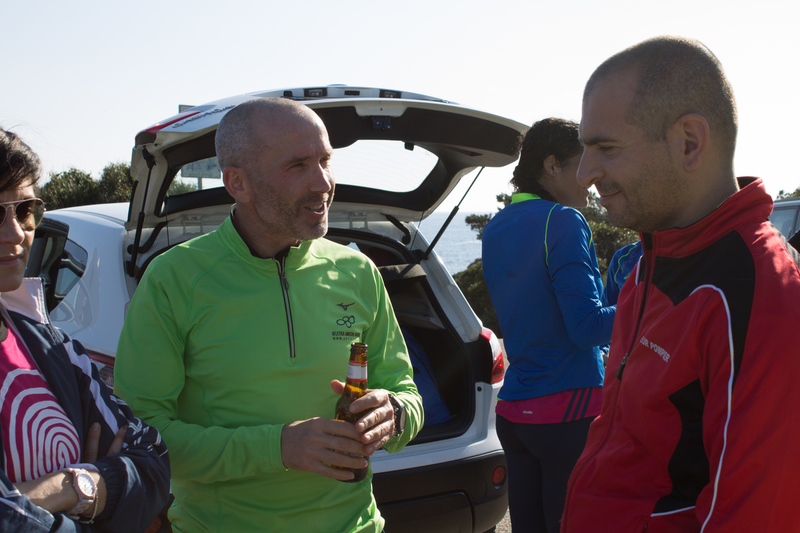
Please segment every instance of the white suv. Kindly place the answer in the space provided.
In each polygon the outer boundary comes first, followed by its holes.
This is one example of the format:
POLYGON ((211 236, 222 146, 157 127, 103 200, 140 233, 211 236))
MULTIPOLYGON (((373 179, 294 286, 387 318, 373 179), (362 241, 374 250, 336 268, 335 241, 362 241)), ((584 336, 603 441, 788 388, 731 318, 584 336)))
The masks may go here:
POLYGON ((464 176, 479 167, 506 165, 516 160, 519 141, 526 125, 425 95, 363 87, 329 86, 244 94, 188 109, 137 133, 131 171, 135 184, 130 204, 107 204, 48 211, 36 235, 27 274, 44 278, 53 322, 84 344, 109 380, 113 380, 114 355, 125 312, 138 282, 151 260, 171 247, 217 228, 228 215, 232 200, 223 187, 214 147, 216 127, 223 115, 235 105, 255 97, 289 97, 310 106, 325 122, 335 152, 332 160, 337 183, 335 198, 330 210, 328 239, 353 247, 368 255, 382 272, 398 319, 409 339, 415 361, 415 379, 426 380, 426 424, 418 436, 400 453, 377 452, 372 460, 374 494, 391 532, 492 531, 507 509, 506 461, 495 431, 494 409, 504 372, 501 348, 493 333, 482 326, 430 243, 416 225, 433 211, 464 176))

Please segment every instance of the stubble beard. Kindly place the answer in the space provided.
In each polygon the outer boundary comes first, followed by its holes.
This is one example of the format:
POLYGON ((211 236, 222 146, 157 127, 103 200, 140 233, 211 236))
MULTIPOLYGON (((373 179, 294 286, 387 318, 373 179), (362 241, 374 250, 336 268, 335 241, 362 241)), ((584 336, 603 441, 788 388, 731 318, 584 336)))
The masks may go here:
POLYGON ((623 208, 614 212, 608 210, 609 220, 616 226, 633 230, 642 233, 651 233, 675 227, 675 221, 682 211, 687 188, 681 181, 668 152, 662 149, 654 152, 654 156, 637 170, 640 177, 636 181, 637 187, 617 188, 624 199, 623 208))
POLYGON ((615 214, 609 212, 609 218, 614 225, 623 228, 627 228, 642 233, 652 233, 677 227, 675 221, 681 212, 679 200, 680 196, 662 188, 647 199, 638 196, 632 200, 626 196, 627 212, 615 214))
POLYGON ((298 244, 325 236, 328 228, 327 211, 332 199, 332 195, 325 199, 314 196, 306 196, 299 202, 295 204, 288 204, 280 199, 280 195, 267 186, 255 193, 255 210, 265 229, 268 234, 292 239, 298 244), (302 222, 305 214, 303 206, 315 203, 326 203, 326 213, 318 222, 310 225, 302 222))

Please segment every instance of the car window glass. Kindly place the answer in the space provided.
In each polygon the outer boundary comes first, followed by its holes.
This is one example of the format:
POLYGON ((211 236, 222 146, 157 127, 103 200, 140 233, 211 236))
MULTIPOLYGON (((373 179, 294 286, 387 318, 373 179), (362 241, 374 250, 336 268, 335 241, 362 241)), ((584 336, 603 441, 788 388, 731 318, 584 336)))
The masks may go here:
POLYGON ((334 151, 332 162, 336 183, 377 189, 394 192, 408 192, 418 188, 438 162, 438 156, 418 146, 408 145, 399 141, 376 141, 362 140, 351 145, 334 151))
POLYGON ((222 174, 216 157, 204 159, 183 165, 167 191, 167 196, 175 196, 200 190, 223 187, 222 179, 222 174))
MULTIPOLYGON (((332 161, 333 171, 336 183, 396 192, 409 192, 418 188, 438 162, 438 157, 424 148, 397 141, 378 141, 362 140, 343 148, 335 149, 332 161)), ((224 187, 221 177, 221 173, 216 156, 184 165, 174 179, 167 192, 167 196, 175 196, 201 190, 224 187)))
POLYGON ((773 225, 787 238, 792 236, 793 232, 797 207, 780 207, 776 206, 772 214, 769 218, 773 225))
POLYGON ((71 240, 67 239, 59 266, 59 272, 55 287, 55 297, 57 301, 61 301, 78 282, 85 271, 88 254, 84 249, 71 240))
POLYGON ((52 311, 62 301, 78 282, 85 271, 88 258, 88 252, 66 236, 67 228, 52 227, 45 222, 36 232, 25 273, 25 277, 40 277, 42 281, 48 310, 52 311))

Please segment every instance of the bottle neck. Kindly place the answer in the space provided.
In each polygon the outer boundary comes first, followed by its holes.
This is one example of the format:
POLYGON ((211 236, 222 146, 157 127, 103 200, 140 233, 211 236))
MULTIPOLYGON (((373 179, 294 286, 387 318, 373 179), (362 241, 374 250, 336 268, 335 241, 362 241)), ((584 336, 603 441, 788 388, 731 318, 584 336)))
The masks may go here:
POLYGON ((367 387, 368 376, 367 376, 366 345, 362 343, 353 343, 351 346, 351 351, 348 369, 345 395, 349 392, 352 394, 362 395, 366 393, 367 387))

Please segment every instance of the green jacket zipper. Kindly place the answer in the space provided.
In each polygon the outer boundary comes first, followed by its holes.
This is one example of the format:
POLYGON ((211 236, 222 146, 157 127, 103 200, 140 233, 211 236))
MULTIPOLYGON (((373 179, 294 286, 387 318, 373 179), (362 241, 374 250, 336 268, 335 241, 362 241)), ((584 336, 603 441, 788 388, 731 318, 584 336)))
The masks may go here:
POLYGON ((288 290, 289 289, 288 282, 285 273, 285 263, 287 254, 279 256, 281 258, 275 258, 278 267, 278 271, 280 280, 285 309, 288 329, 288 338, 290 350, 290 360, 294 360, 296 355, 292 316, 288 290))

